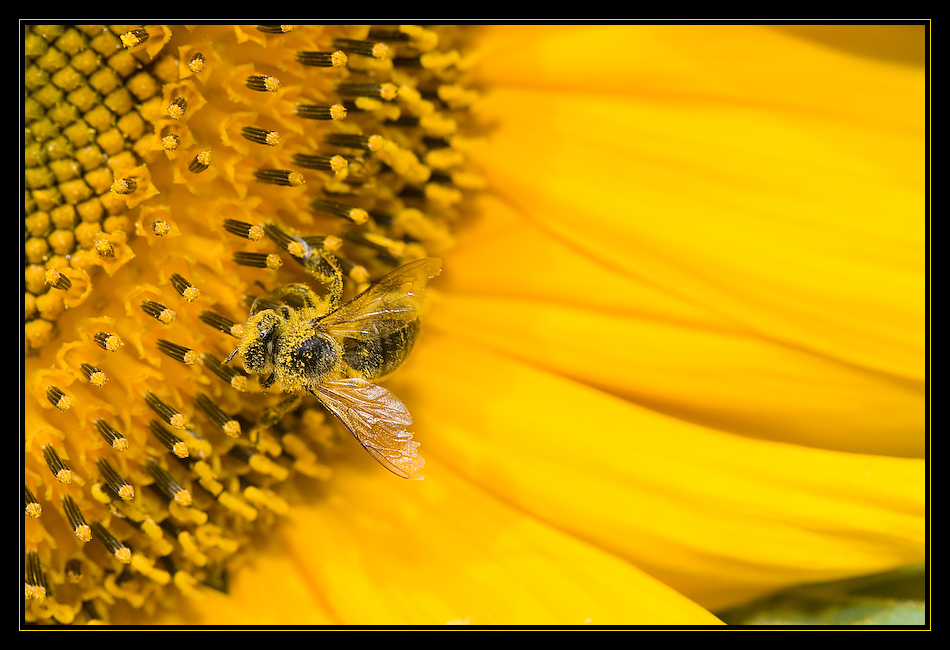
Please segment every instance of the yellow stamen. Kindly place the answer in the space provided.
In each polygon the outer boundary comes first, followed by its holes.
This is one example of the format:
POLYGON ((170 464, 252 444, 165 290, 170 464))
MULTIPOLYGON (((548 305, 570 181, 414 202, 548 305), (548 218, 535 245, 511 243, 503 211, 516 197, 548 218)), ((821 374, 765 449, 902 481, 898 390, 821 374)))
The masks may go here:
POLYGON ((120 38, 124 47, 129 48, 133 48, 145 42, 149 37, 149 33, 144 29, 136 29, 123 34, 120 38))
POLYGON ((187 65, 190 71, 197 74, 203 70, 206 62, 204 56, 200 52, 194 54, 189 60, 187 65))

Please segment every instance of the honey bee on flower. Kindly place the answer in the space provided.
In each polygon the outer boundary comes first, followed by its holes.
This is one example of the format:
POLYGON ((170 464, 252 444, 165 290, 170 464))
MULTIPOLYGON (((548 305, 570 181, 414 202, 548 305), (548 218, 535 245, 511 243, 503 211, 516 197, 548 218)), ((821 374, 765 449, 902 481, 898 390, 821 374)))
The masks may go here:
POLYGON ((240 353, 246 371, 259 375, 262 388, 276 387, 295 396, 267 411, 251 436, 254 441, 260 430, 277 422, 281 416, 296 406, 302 393, 310 393, 332 412, 379 463, 402 478, 420 479, 425 460, 415 451, 419 444, 405 428, 413 420, 404 404, 389 391, 376 383, 397 369, 413 349, 420 327, 419 311, 427 280, 439 274, 442 263, 436 258, 424 258, 401 265, 348 302, 342 302, 343 274, 331 252, 310 245, 305 239, 287 233, 271 222, 265 227, 277 240, 297 244, 298 260, 311 275, 327 282, 329 289, 325 301, 305 283, 279 284, 269 296, 283 301, 272 308, 258 309, 261 300, 255 300, 240 342, 224 363, 240 353))

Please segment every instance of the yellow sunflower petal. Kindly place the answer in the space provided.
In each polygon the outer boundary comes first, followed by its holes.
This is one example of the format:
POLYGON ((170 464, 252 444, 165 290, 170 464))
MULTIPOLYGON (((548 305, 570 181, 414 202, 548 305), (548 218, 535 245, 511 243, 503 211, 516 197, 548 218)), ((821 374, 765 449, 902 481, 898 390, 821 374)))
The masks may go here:
POLYGON ((422 483, 392 482, 365 461, 358 470, 349 465, 338 472, 336 493, 325 502, 293 514, 294 535, 287 540, 302 566, 307 557, 311 582, 324 592, 342 620, 370 623, 432 623, 463 621, 473 624, 713 624, 717 619, 681 595, 623 561, 556 528, 528 517, 457 475, 446 465, 433 460, 426 463, 427 479, 422 483))
POLYGON ((708 608, 721 607, 792 584, 869 573, 921 561, 924 553, 924 461, 833 452, 743 438, 684 423, 495 353, 430 331, 425 342, 393 388, 412 400, 419 438, 426 441, 427 458, 437 458, 496 496, 564 530, 628 560, 708 608))
POLYGON ((668 414, 735 433, 841 450, 908 456, 924 456, 925 398, 921 385, 871 372, 761 337, 727 320, 600 263, 556 237, 502 201, 487 195, 476 202, 482 216, 466 232, 439 286, 441 299, 429 317, 429 325, 668 414))
POLYGON ((186 602, 174 621, 189 624, 325 624, 374 625, 619 624, 712 625, 720 622, 704 609, 615 556, 515 510, 435 461, 426 465, 430 478, 423 482, 402 482, 381 473, 355 453, 356 463, 341 466, 335 477, 333 495, 308 507, 296 507, 248 567, 234 574, 227 602, 216 592, 186 602))
POLYGON ((482 107, 486 116, 505 115, 481 156, 492 187, 545 228, 595 258, 771 338, 865 368, 920 382, 924 374, 923 189, 923 69, 856 57, 757 26, 619 26, 605 31, 553 29, 516 28, 514 40, 485 59, 484 80, 493 87, 482 107), (512 66, 510 60, 539 62, 512 66))

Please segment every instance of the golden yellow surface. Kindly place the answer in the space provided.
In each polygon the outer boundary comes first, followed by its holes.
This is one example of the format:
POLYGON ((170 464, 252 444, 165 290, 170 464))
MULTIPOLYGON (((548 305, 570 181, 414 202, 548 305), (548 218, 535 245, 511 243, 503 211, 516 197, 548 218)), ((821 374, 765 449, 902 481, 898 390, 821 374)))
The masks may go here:
POLYGON ((27 621, 137 624, 712 625, 722 609, 796 585, 861 576, 921 563, 927 558, 926 155, 924 32, 920 26, 616 25, 411 27, 381 48, 349 43, 345 57, 322 54, 296 61, 299 50, 331 52, 334 38, 362 39, 383 27, 144 26, 150 37, 126 51, 120 36, 139 27, 26 29, 23 283, 25 306, 24 570, 27 621), (445 268, 429 292, 419 345, 386 386, 409 406, 427 479, 404 482, 384 470, 312 402, 285 418, 254 448, 246 444, 251 423, 280 395, 258 396, 255 379, 218 365, 238 344, 248 311, 244 296, 302 276, 291 255, 255 228, 270 218, 321 240, 348 261, 348 290, 353 292, 400 260, 437 254, 445 268), (296 170, 306 181, 298 185, 263 169, 296 170))

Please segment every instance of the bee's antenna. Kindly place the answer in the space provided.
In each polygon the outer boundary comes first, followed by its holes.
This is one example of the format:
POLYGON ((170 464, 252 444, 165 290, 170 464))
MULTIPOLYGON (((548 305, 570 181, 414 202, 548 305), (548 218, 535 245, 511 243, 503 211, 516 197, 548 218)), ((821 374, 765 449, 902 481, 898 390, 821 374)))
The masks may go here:
MULTIPOLYGON (((256 296, 250 306, 249 313, 249 317, 255 315, 257 312, 259 304, 275 304, 263 296, 256 296)), ((260 286, 264 289, 263 285, 260 286)))
POLYGON ((228 356, 228 357, 223 360, 222 365, 227 365, 240 349, 240 347, 236 347, 228 356))

